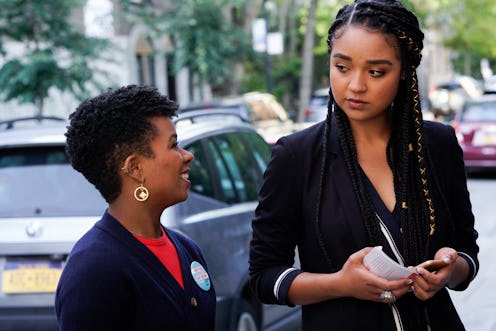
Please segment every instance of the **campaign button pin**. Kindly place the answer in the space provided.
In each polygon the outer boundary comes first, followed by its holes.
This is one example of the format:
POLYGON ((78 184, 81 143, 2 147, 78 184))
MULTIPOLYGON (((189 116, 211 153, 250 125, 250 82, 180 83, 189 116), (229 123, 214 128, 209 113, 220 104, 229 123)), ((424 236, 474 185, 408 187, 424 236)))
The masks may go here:
POLYGON ((191 273, 196 283, 202 290, 207 291, 210 289, 211 285, 210 279, 208 274, 202 265, 196 261, 191 262, 191 273))

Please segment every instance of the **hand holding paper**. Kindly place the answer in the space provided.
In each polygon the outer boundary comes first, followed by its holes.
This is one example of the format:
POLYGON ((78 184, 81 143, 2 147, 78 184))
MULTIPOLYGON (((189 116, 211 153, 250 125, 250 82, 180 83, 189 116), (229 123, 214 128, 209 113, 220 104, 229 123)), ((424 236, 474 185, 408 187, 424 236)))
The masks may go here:
POLYGON ((364 257, 363 262, 365 266, 367 266, 370 271, 377 275, 389 280, 396 280, 413 277, 417 272, 409 269, 399 264, 384 253, 381 246, 376 246, 364 257))

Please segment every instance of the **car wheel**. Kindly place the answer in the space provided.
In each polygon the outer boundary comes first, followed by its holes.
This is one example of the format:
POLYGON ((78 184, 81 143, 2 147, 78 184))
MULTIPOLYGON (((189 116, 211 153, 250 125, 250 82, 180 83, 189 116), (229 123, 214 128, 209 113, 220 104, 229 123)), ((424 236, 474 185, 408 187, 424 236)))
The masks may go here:
POLYGON ((260 331, 259 325, 261 324, 256 320, 258 320, 253 306, 246 300, 242 299, 239 305, 238 313, 236 315, 236 331, 260 331))

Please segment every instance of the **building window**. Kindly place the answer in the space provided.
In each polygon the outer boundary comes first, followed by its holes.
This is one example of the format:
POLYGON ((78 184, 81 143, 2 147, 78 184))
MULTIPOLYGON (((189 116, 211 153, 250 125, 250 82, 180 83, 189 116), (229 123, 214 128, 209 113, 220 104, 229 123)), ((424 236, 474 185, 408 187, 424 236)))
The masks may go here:
POLYGON ((151 41, 148 37, 142 36, 138 39, 136 47, 136 55, 138 74, 138 83, 141 85, 155 85, 155 74, 154 76, 155 68, 153 55, 153 50, 151 41))

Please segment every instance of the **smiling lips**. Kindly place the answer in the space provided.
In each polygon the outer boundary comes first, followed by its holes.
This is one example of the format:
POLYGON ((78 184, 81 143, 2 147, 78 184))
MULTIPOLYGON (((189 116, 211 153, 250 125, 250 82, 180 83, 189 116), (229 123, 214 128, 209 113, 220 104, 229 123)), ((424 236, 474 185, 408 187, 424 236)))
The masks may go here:
POLYGON ((181 174, 180 176, 187 184, 188 189, 191 185, 191 182, 189 180, 189 168, 188 170, 182 173, 181 174))

